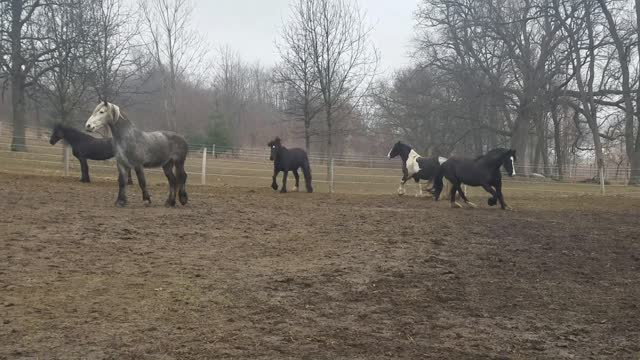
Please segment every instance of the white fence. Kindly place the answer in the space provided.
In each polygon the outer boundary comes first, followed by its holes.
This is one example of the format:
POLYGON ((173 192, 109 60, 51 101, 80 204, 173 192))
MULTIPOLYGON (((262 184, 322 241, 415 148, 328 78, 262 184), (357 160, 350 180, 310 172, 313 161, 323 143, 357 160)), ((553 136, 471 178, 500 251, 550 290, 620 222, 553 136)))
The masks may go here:
MULTIPOLYGON (((310 154, 315 190, 354 193, 394 193, 401 177, 400 160, 377 156, 337 156, 331 163, 327 158, 317 154, 310 154)), ((223 149, 212 147, 203 147, 195 145, 191 149, 186 167, 192 185, 195 175, 201 185, 216 185, 269 186, 272 174, 272 164, 269 160, 269 148, 250 149, 246 148, 223 149)), ((0 135, 0 171, 27 173, 42 173, 59 174, 64 176, 79 175, 79 164, 62 145, 51 146, 48 142, 49 131, 43 131, 41 136, 34 135, 34 131, 28 131, 26 138, 28 152, 10 152, 11 133, 5 128, 0 135)), ((599 178, 595 166, 584 165, 571 167, 567 169, 564 181, 557 181, 547 177, 519 177, 505 179, 505 188, 523 192, 602 193, 602 186, 591 183, 592 179, 599 178)), ((604 175, 606 193, 640 195, 640 189, 623 185, 628 179, 629 170, 609 167, 604 175)), ((117 173, 114 160, 99 162, 89 162, 91 178, 115 178, 117 173)), ((164 182, 164 173, 158 169, 148 169, 147 173, 151 181, 164 182)), ((294 177, 290 174, 288 180, 288 188, 293 189, 294 177)), ((557 174, 557 169, 549 169, 548 173, 557 174)), ((412 186, 412 181, 406 185, 412 186)))

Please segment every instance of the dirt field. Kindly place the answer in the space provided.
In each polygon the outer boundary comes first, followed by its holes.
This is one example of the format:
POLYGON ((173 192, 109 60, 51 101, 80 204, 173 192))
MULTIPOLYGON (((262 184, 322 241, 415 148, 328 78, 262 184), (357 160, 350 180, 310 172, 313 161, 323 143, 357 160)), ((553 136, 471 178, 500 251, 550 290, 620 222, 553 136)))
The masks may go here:
MULTIPOLYGON (((164 209, 165 185, 152 187, 153 207, 143 208, 138 188, 129 188, 130 207, 121 210, 113 206, 117 188, 112 180, 86 185, 70 178, 0 175, 0 359, 198 359, 209 358, 330 359, 423 358, 446 359, 640 359, 640 202, 639 198, 576 196, 513 197, 514 213, 488 208, 454 210, 441 203, 411 197, 313 194, 275 194, 269 188, 189 187, 191 203, 185 208, 164 209)), ((473 199, 486 205, 485 195, 473 199)))

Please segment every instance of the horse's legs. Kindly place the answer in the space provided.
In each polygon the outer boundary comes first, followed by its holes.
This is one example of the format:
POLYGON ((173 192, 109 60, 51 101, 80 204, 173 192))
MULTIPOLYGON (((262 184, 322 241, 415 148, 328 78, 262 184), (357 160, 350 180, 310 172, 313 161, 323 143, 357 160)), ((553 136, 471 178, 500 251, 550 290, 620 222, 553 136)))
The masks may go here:
POLYGON ((450 204, 451 208, 459 208, 462 206, 456 202, 455 199, 456 191, 458 191, 459 183, 453 183, 452 181, 452 185, 450 188, 450 195, 449 193, 450 199, 450 204))
POLYGON ((127 172, 127 184, 129 185, 133 185, 133 182, 131 173, 131 169, 128 169, 127 172))
POLYGON ((407 176, 403 176, 401 180, 400 185, 397 191, 398 195, 403 195, 407 192, 406 191, 404 187, 405 184, 408 179, 408 177, 407 176))
POLYGON ((477 205, 469 201, 466 196, 463 190, 462 191, 461 183, 458 183, 457 188, 457 190, 464 202, 471 207, 476 208, 477 206, 477 205))
POLYGON ((282 187, 280 192, 282 193, 286 193, 287 192, 286 185, 287 178, 288 174, 288 170, 284 170, 283 172, 282 187))
POLYGON ((294 191, 298 191, 299 185, 299 175, 297 171, 297 169, 293 170, 293 172, 295 180, 295 186, 293 190, 294 191))
POLYGON ((490 186, 492 185, 484 184, 486 185, 482 185, 483 189, 492 195, 488 200, 488 205, 491 206, 495 206, 497 203, 498 196, 496 191, 490 186))
POLYGON ((498 181, 495 186, 496 190, 497 197, 503 210, 512 210, 512 208, 507 205, 504 200, 502 192, 502 186, 501 181, 498 181))
POLYGON ((170 207, 174 207, 176 203, 176 185, 177 181, 176 177, 173 172, 173 161, 170 161, 162 166, 166 177, 167 177, 169 184, 169 194, 167 199, 165 202, 165 206, 170 207))
POLYGON ((90 181, 88 165, 87 160, 83 158, 78 158, 81 168, 81 177, 80 181, 82 182, 89 183, 90 181))
POLYGON ((124 207, 127 203, 126 192, 126 178, 125 180, 127 170, 131 170, 123 164, 118 163, 117 166, 119 174, 118 179, 119 190, 118 195, 116 202, 116 206, 120 207, 124 207))
POLYGON ((177 161, 175 164, 176 173, 177 181, 177 189, 179 200, 182 205, 186 205, 188 201, 188 196, 186 190, 186 186, 187 174, 184 168, 184 161, 177 161))
POLYGON ((272 184, 271 186, 273 190, 277 190, 278 188, 278 186, 276 180, 277 176, 279 172, 279 171, 274 169, 274 173, 272 179, 272 184))
MULTIPOLYGON (((138 181, 140 187, 142 192, 143 201, 146 205, 150 205, 151 203, 151 199, 146 186, 146 181, 144 173, 143 168, 142 166, 138 166, 134 168, 136 169, 135 170, 138 181)), ((128 174, 129 176, 129 181, 131 181, 131 177, 130 179, 131 173, 129 168, 128 174)))

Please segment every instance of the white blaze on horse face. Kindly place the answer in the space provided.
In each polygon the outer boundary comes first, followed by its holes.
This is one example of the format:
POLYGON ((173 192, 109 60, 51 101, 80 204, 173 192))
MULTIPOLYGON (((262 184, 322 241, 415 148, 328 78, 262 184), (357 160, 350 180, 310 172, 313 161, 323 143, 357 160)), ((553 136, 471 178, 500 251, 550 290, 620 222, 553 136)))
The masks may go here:
POLYGON ((449 159, 442 157, 438 157, 438 161, 440 165, 441 165, 449 159))
POLYGON ((512 167, 512 172, 511 176, 515 176, 516 174, 515 170, 514 157, 512 156, 511 155, 510 159, 512 167))
POLYGON ((387 155, 390 160, 391 158, 391 152, 393 151, 393 147, 388 153, 388 155, 387 155))

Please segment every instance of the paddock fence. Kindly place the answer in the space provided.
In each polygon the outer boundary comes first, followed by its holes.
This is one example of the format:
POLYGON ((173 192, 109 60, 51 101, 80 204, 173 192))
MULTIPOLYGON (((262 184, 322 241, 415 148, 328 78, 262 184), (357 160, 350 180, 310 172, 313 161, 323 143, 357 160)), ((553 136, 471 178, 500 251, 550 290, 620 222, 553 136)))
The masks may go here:
MULTIPOLYGON (((273 169, 268 148, 226 148, 191 144, 186 166, 190 184, 222 186, 268 187, 271 183, 273 169)), ((365 155, 336 156, 332 161, 321 154, 312 153, 309 157, 312 169, 314 191, 365 194, 388 194, 395 193, 401 178, 400 161, 381 156, 365 155)), ((504 191, 516 194, 542 193, 553 194, 595 194, 640 196, 640 188, 626 185, 631 170, 617 166, 607 166, 603 177, 598 176, 596 166, 588 164, 566 167, 564 177, 560 181, 557 168, 540 169, 541 174, 526 177, 504 178, 504 191), (603 185, 595 181, 600 178, 604 179, 603 185)), ((80 177, 80 165, 71 154, 70 147, 61 142, 52 147, 49 143, 50 130, 31 128, 27 129, 25 138, 27 152, 11 152, 12 128, 6 125, 0 127, 0 172, 80 177)), ((114 159, 105 161, 89 161, 91 178, 115 179, 118 175, 114 159)), ((151 183, 166 183, 162 169, 146 169, 147 181, 151 183)), ((412 195, 417 188, 410 179, 406 186, 408 195, 412 195)), ((293 189, 294 176, 290 172, 287 183, 289 191, 293 189)), ((470 195, 483 193, 482 189, 469 189, 470 195)), ((304 191, 303 175, 300 171, 300 191, 304 191)), ((282 175, 277 179, 280 185, 282 175)))

